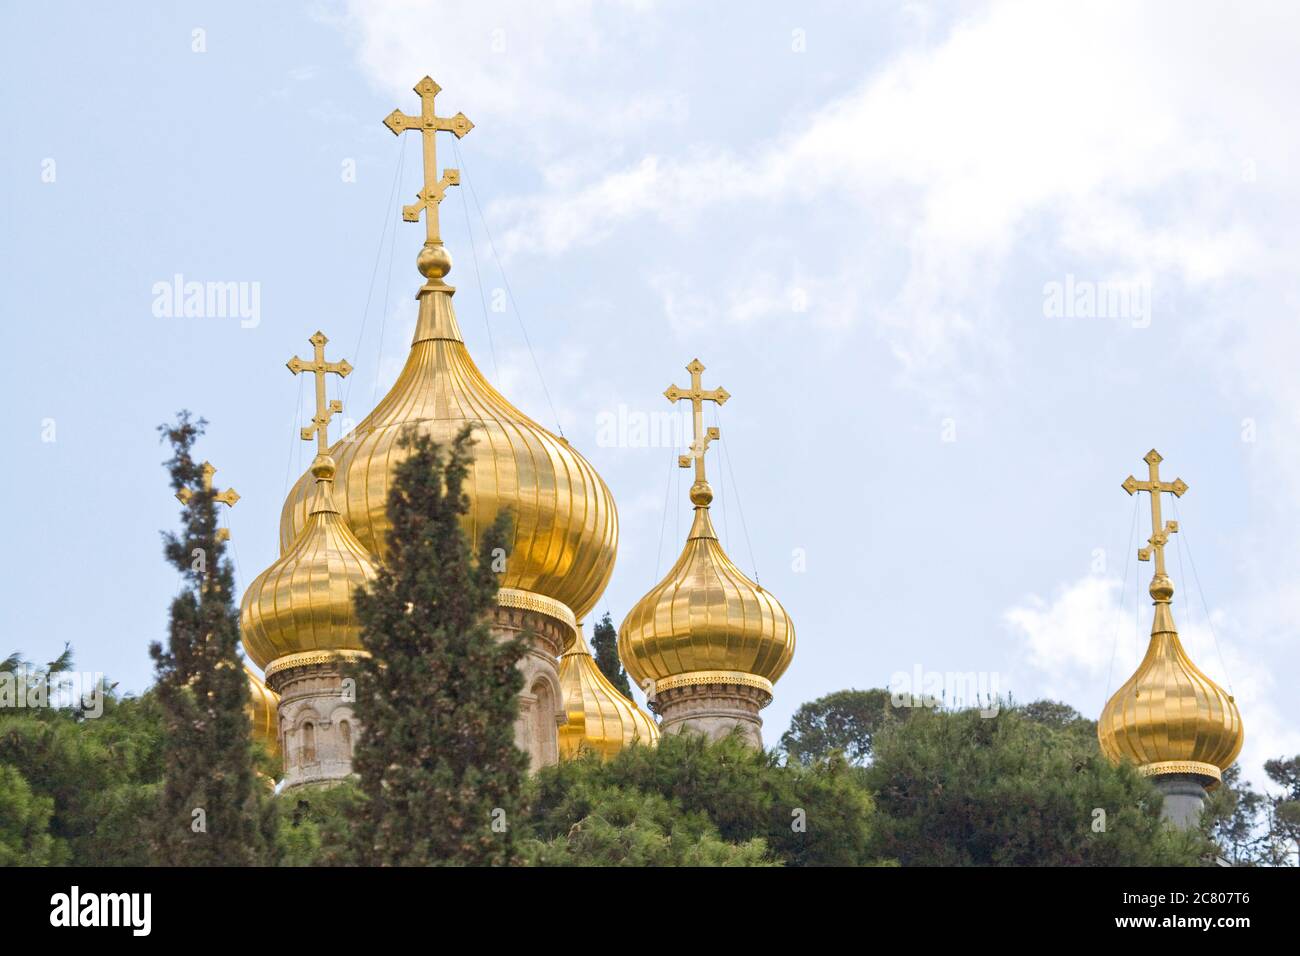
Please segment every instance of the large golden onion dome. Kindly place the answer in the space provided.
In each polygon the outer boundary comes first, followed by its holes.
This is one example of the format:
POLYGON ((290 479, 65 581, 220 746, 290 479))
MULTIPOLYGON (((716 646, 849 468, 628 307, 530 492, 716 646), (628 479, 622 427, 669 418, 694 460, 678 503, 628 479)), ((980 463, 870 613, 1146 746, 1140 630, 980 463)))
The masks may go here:
POLYGON ((707 485, 697 481, 690 494, 695 507, 694 520, 684 550, 664 579, 635 605, 619 629, 619 652, 625 668, 641 687, 650 679, 658 691, 687 684, 728 683, 755 686, 771 693, 772 685, 790 665, 795 649, 795 629, 788 614, 776 598, 741 572, 721 547, 708 514, 712 494, 707 485))
POLYGON ((583 749, 590 749, 608 759, 630 744, 654 745, 659 737, 658 727, 653 720, 614 686, 599 669, 590 652, 579 626, 576 639, 561 657, 559 677, 568 722, 558 728, 560 756, 567 758, 575 756, 583 749))
POLYGON ((1170 608, 1173 586, 1168 578, 1158 578, 1150 585, 1156 608, 1149 647, 1135 674, 1109 699, 1098 722, 1098 738, 1103 751, 1112 762, 1132 761, 1144 775, 1195 774, 1217 782, 1240 753, 1244 738, 1242 719, 1234 698, 1201 671, 1188 657, 1178 637, 1170 608))
POLYGON ((1170 534, 1179 532, 1178 522, 1162 520, 1161 496, 1168 492, 1180 498, 1189 488, 1181 479, 1164 483, 1159 476, 1160 454, 1153 448, 1144 458, 1149 468, 1149 481, 1139 481, 1130 474, 1121 487, 1130 494, 1149 491, 1153 532, 1146 548, 1139 549, 1139 560, 1155 559, 1155 572, 1149 589, 1155 608, 1149 647, 1135 674, 1109 699, 1096 725, 1100 746, 1111 762, 1131 761, 1146 776, 1185 774, 1203 777, 1211 788, 1218 785, 1222 774, 1238 756, 1244 741, 1243 723, 1234 699, 1192 663, 1179 640, 1171 609, 1174 586, 1166 571, 1164 550, 1170 534))
POLYGON ((372 581, 377 571, 372 558, 349 529, 332 501, 331 486, 336 470, 332 457, 319 455, 309 470, 316 486, 306 525, 284 554, 249 585, 242 599, 241 630, 246 653, 264 672, 274 662, 270 672, 323 655, 334 656, 364 653, 359 640, 360 628, 353 605, 354 591, 372 581))
POLYGON ((250 698, 249 713, 252 738, 262 742, 271 754, 278 756, 280 751, 279 723, 278 718, 279 696, 267 686, 259 676, 245 664, 244 669, 249 685, 250 698))
MULTIPOLYGON (((441 443, 449 443, 465 425, 474 425, 473 461, 466 485, 470 506, 463 522, 474 544, 503 507, 514 512, 514 536, 501 586, 503 604, 512 599, 524 606, 560 602, 551 612, 573 624, 594 606, 612 574, 618 538, 617 513, 608 487, 582 455, 512 405, 481 374, 462 341, 451 302, 451 289, 439 281, 451 264, 444 248, 436 247, 441 258, 420 264, 432 281, 420 290, 418 322, 408 359, 392 389, 356 428, 330 450, 338 461, 337 500, 343 517, 363 548, 383 559, 387 550, 387 498, 395 467, 404 456, 398 440, 410 425, 441 443)), ((281 549, 293 548, 310 516, 311 477, 301 477, 284 505, 281 521, 281 549)))

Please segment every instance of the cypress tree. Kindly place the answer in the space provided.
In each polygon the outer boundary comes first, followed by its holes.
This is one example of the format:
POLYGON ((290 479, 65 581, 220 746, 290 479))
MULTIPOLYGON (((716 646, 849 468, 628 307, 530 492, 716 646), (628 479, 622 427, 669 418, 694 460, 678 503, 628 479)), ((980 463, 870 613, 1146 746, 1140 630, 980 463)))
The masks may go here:
POLYGON ((629 700, 633 699, 629 680, 618 655, 617 644, 617 632, 613 624, 609 613, 605 612, 603 616, 593 629, 592 646, 593 657, 599 669, 610 682, 629 700))
POLYGON ((364 647, 372 655, 352 668, 357 680, 357 715, 363 727, 353 761, 367 805, 354 834, 359 861, 375 865, 495 865, 518 861, 513 834, 528 757, 513 744, 522 676, 516 665, 527 648, 524 639, 495 640, 487 624, 498 591, 497 569, 505 550, 510 517, 503 513, 482 534, 477 561, 460 521, 470 505, 463 488, 471 460, 472 432, 467 426, 447 448, 408 431, 400 441, 408 456, 396 467, 387 505, 390 524, 387 560, 368 590, 359 590, 355 598, 364 647))
POLYGON ((165 557, 183 574, 184 587, 172 602, 167 647, 154 641, 149 649, 156 666, 156 690, 163 717, 163 782, 151 846, 157 863, 168 865, 249 865, 265 862, 270 813, 255 777, 248 713, 248 687, 238 655, 238 614, 233 602, 234 576, 219 529, 213 489, 204 487, 202 466, 192 455, 195 442, 203 434, 207 423, 182 410, 175 423, 158 426, 163 439, 170 444, 174 456, 166 463, 174 490, 188 489, 192 496, 182 509, 180 533, 163 532, 165 557))

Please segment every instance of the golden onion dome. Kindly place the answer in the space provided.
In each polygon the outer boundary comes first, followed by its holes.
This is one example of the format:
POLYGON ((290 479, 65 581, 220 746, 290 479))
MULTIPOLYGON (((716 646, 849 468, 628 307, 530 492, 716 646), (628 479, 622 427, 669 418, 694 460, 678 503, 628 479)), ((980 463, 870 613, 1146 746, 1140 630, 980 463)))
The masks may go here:
POLYGON ((262 742, 270 753, 278 756, 280 752, 279 725, 278 718, 279 696, 267 686, 261 678, 245 664, 244 670, 248 680, 250 697, 249 714, 253 739, 262 742))
POLYGON ((654 745, 660 736, 656 723, 632 701, 625 697, 602 673, 592 656, 579 626, 576 639, 561 657, 559 676, 568 722, 558 728, 560 756, 567 758, 575 756, 583 749, 594 750, 605 758, 612 757, 625 747, 635 743, 654 745))
MULTIPOLYGON (((512 405, 488 383, 465 348, 452 307, 450 286, 429 284, 421 290, 418 322, 408 358, 392 389, 360 424, 331 449, 339 464, 337 499, 342 515, 362 546, 383 559, 387 551, 387 499, 395 467, 405 457, 398 440, 410 425, 440 443, 450 443, 466 425, 474 425, 473 459, 465 487, 470 507, 463 521, 473 545, 503 507, 513 511, 513 540, 501 585, 503 604, 511 593, 524 592, 522 606, 535 606, 534 594, 562 605, 557 614, 570 622, 585 615, 595 604, 612 574, 618 538, 617 513, 608 487, 582 455, 512 405)), ((281 516, 281 549, 290 550, 310 518, 311 479, 303 475, 291 491, 281 516)))
POLYGON ((1239 754, 1244 740, 1242 719, 1234 699, 1191 662, 1177 635, 1170 606, 1174 586, 1167 576, 1157 575, 1150 588, 1156 606, 1149 648, 1135 673, 1108 701, 1098 722, 1098 737, 1102 750, 1114 764, 1126 760, 1136 764, 1143 775, 1196 774, 1217 782, 1239 754))
POLYGON ((337 468, 329 455, 317 456, 310 471, 317 486, 306 525, 284 554, 249 585, 242 599, 241 630, 246 653, 264 672, 269 664, 292 656, 362 652, 359 636, 360 628, 352 602, 355 590, 368 584, 377 573, 371 556, 351 532, 332 501, 331 486, 337 468))
POLYGON ((708 505, 713 495, 704 482, 697 482, 690 493, 695 507, 694 520, 684 550, 666 577, 634 606, 619 629, 619 652, 624 666, 640 687, 652 679, 657 691, 680 685, 718 682, 756 686, 768 692, 790 664, 795 650, 795 629, 788 614, 774 596, 746 577, 725 553, 710 521, 708 505))

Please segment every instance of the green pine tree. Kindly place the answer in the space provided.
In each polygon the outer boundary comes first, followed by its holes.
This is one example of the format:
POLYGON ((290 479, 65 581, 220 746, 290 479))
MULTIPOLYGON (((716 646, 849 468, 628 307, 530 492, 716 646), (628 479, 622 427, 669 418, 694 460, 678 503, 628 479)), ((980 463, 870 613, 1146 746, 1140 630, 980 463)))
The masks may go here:
POLYGON ((881 862, 871 846, 876 817, 872 798, 862 782, 862 772, 836 755, 809 765, 781 763, 774 752, 753 749, 733 735, 714 742, 701 734, 666 734, 655 747, 629 746, 607 761, 591 751, 542 770, 530 780, 531 795, 524 830, 530 839, 523 846, 531 861, 541 865, 722 865, 863 866, 881 862))
POLYGON ((66 862, 61 856, 62 846, 49 834, 49 826, 54 810, 53 800, 33 792, 29 783, 17 769, 5 764, 0 764, 0 867, 58 865, 66 862))
POLYGON ((629 680, 618 655, 617 645, 618 641, 617 634, 609 613, 607 611, 593 629, 592 646, 593 657, 599 669, 610 682, 629 700, 633 699, 629 680))
POLYGON ((522 676, 516 665, 526 648, 525 639, 494 640, 487 623, 499 590, 495 566, 505 554, 509 516, 503 513, 483 532, 477 561, 460 521, 470 506, 463 489, 471 460, 472 432, 466 427, 446 450, 426 436, 404 435, 401 446, 408 455, 397 467, 387 506, 390 523, 387 560, 368 591, 357 591, 356 608, 363 628, 361 641, 372 656, 356 665, 358 717, 364 728, 353 759, 367 807, 354 833, 358 860, 375 865, 506 864, 518 861, 513 834, 528 757, 513 744, 522 676))
POLYGON ((1235 763, 1223 771, 1222 785, 1210 792, 1205 810, 1202 815, 1202 826, 1219 847, 1219 855, 1234 866, 1266 866, 1287 865, 1287 850, 1278 826, 1279 822, 1269 795, 1257 791, 1241 777, 1241 766, 1235 763))
POLYGON ((1300 865, 1300 755, 1287 758, 1277 758, 1266 761, 1264 770, 1272 782, 1282 788, 1282 793, 1271 798, 1271 831, 1274 835, 1274 843, 1278 847, 1277 862, 1289 864, 1293 858, 1296 865, 1300 865))
POLYGON ((910 710, 892 707, 890 691, 882 689, 862 690, 850 689, 832 693, 813 701, 802 704, 793 716, 790 727, 780 739, 780 748, 794 761, 807 764, 826 758, 838 750, 851 764, 864 765, 870 762, 874 737, 888 721, 906 718, 910 710))
MULTIPOLYGON (((44 853, 38 844, 28 861, 79 866, 147 866, 151 862, 149 841, 140 839, 140 820, 149 820, 157 803, 163 775, 161 713, 153 691, 139 698, 118 696, 115 683, 106 679, 94 689, 80 686, 81 697, 70 699, 56 689, 72 666, 71 647, 43 667, 25 661, 19 652, 0 662, 0 768, 10 767, 20 778, 9 782, 20 794, 25 784, 40 802, 49 801, 48 834, 52 842, 44 853), (42 687, 48 706, 5 707, 5 688, 15 681, 25 686, 27 702, 42 687)), ((7 818, 22 824, 24 809, 21 804, 7 812, 4 794, 0 794, 0 844, 4 844, 7 818)))
POLYGON ((180 533, 163 533, 165 557, 183 574, 184 586, 172 603, 167 647, 156 641, 149 647, 156 666, 156 691, 163 715, 165 776, 153 833, 153 855, 163 865, 250 865, 266 861, 271 814, 261 786, 256 782, 248 714, 248 687, 238 655, 238 614, 233 602, 234 578, 219 531, 213 490, 204 487, 202 467, 192 455, 195 442, 203 433, 207 423, 182 410, 175 423, 158 427, 165 441, 171 445, 173 457, 166 463, 174 490, 188 489, 193 495, 183 509, 180 533))
POLYGON ((876 852, 905 866, 1144 866, 1201 865, 1212 860, 1217 848, 1201 830, 1177 831, 1163 824, 1159 792, 1130 765, 1113 766, 1100 752, 1093 724, 1045 701, 1029 708, 1003 707, 991 716, 989 711, 916 708, 906 720, 890 720, 873 736, 873 761, 864 776, 875 795, 877 808, 876 852))

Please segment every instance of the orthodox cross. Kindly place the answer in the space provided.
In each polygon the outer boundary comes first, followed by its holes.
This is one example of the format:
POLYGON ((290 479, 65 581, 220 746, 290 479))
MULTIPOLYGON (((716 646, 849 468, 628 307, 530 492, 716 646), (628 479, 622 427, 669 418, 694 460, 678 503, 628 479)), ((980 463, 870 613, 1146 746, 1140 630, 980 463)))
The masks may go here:
POLYGON ((316 412, 311 425, 302 428, 300 432, 302 440, 309 441, 315 434, 318 444, 318 454, 323 455, 328 454, 328 425, 333 415, 342 411, 342 403, 338 400, 326 401, 326 374, 333 373, 345 378, 353 369, 346 359, 333 363, 326 361, 324 351, 328 338, 319 330, 308 339, 314 347, 314 359, 309 363, 295 356, 285 364, 296 375, 306 370, 315 374, 316 412))
MULTIPOLYGON (((201 466, 202 484, 204 492, 210 493, 214 501, 233 507, 241 497, 234 489, 217 490, 213 486, 213 477, 217 469, 209 461, 204 461, 201 466)), ((194 491, 187 487, 183 487, 176 492, 176 498, 184 505, 188 506, 194 495, 194 491)), ((217 530, 216 535, 218 541, 226 541, 229 537, 229 528, 222 528, 217 530)))
POLYGON ((421 98, 422 108, 420 116, 410 116, 395 109, 383 122, 396 136, 410 129, 420 129, 423 134, 423 160, 424 182, 416 204, 403 207, 403 220, 411 222, 418 221, 421 208, 426 211, 427 244, 439 244, 438 207, 448 186, 459 185, 459 170, 448 169, 439 177, 436 158, 436 132, 451 131, 458 139, 467 134, 475 125, 461 112, 449 118, 436 116, 434 105, 435 98, 442 88, 427 75, 412 88, 421 98))
POLYGON ((1148 561, 1154 551, 1156 561, 1155 576, 1160 577, 1165 576, 1164 548, 1169 535, 1178 531, 1178 521, 1162 522, 1161 509, 1161 493, 1171 493, 1180 498, 1189 488, 1180 478, 1170 483, 1162 482, 1159 477, 1159 465, 1163 457, 1153 448, 1144 458, 1149 467, 1149 481, 1139 481, 1131 475, 1123 483, 1122 488, 1131 495, 1141 491, 1150 492, 1153 533, 1150 538, 1148 547, 1138 550, 1139 561, 1148 561))
POLYGON ((722 387, 710 390, 703 389, 701 377, 705 367, 696 357, 686 368, 691 374, 691 387, 686 391, 674 385, 669 386, 663 394, 673 404, 683 399, 691 400, 693 408, 693 439, 690 449, 690 454, 679 456, 679 467, 690 467, 693 459, 695 466, 695 483, 706 484, 704 457, 710 442, 720 437, 720 430, 715 427, 703 428, 703 401, 712 401, 721 406, 730 398, 729 393, 722 387))

